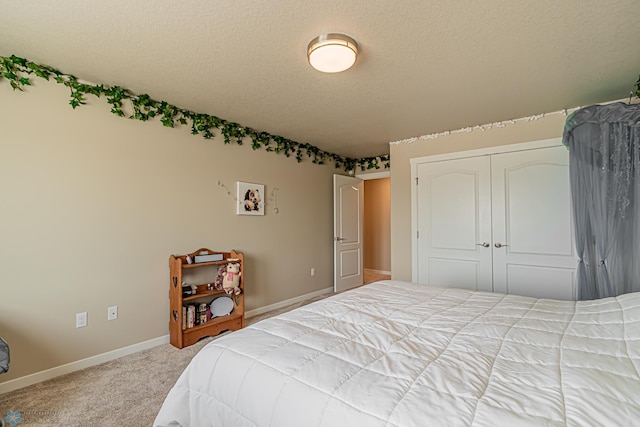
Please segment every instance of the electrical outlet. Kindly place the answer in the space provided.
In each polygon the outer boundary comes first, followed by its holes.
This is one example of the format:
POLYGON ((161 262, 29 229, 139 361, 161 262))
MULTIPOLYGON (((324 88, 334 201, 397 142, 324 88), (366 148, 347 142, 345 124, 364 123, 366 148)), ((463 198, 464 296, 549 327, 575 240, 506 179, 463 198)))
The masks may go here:
POLYGON ((88 317, 87 312, 76 313, 76 328, 86 327, 88 322, 88 317))
POLYGON ((116 306, 111 306, 113 307, 108 307, 108 320, 116 320, 118 316, 118 307, 116 306))
POLYGON ((311 277, 315 276, 315 268, 312 267, 310 271, 310 273, 311 277))

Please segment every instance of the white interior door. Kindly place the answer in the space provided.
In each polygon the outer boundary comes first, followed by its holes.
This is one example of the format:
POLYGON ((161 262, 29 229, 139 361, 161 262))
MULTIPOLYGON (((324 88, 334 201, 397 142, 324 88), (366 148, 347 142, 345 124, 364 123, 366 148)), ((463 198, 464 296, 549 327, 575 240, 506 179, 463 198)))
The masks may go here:
POLYGON ((567 148, 561 146, 548 148, 492 155, 493 253, 494 291, 505 293, 546 298, 572 300, 576 298, 575 275, 577 259, 574 249, 568 158, 567 148))
POLYGON ((417 206, 417 282, 431 285, 464 288, 473 290, 492 291, 492 277, 490 160, 489 156, 482 156, 418 164, 417 169, 417 206))
POLYGON ((359 286, 363 284, 363 245, 362 241, 364 198, 364 185, 362 179, 341 175, 334 175, 333 183, 334 201, 334 291, 339 292, 359 286))

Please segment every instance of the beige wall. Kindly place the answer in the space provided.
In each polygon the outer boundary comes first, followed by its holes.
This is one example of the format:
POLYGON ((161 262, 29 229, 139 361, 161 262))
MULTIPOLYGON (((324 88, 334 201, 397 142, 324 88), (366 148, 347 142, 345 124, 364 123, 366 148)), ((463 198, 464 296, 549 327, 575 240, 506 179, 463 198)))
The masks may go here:
POLYGON ((503 127, 496 127, 484 131, 476 130, 470 132, 454 133, 431 140, 419 140, 413 143, 402 143, 391 146, 391 249, 392 257, 391 264, 392 278, 400 280, 411 280, 412 276, 411 205, 411 172, 410 159, 419 157, 532 141, 561 137, 566 116, 559 114, 551 114, 537 120, 527 121, 517 121, 513 124, 509 124, 503 127))
POLYGON ((190 252, 204 246, 216 250, 240 249, 245 255, 246 306, 249 310, 332 287, 332 177, 336 170, 332 164, 321 166, 250 148, 250 144, 224 146, 221 137, 210 141, 191 135, 188 128, 168 129, 157 121, 147 123, 119 118, 109 113, 107 102, 89 99, 90 104, 73 111, 68 105, 68 90, 56 84, 39 81, 25 93, 13 92, 5 81, 0 87, 0 204, 0 272, 0 334, 11 343, 12 365, 9 373, 0 377, 0 383, 168 334, 168 255, 190 252), (265 217, 236 216, 234 196, 216 184, 221 180, 234 194, 236 180, 264 184, 267 196, 277 187, 278 214, 273 213, 274 203, 268 199, 265 217), (75 329, 75 313, 88 311, 88 327, 75 329), (118 305, 119 319, 107 322, 107 306, 118 305), (316 275, 310 278, 310 268, 315 267, 316 275))
POLYGON ((364 180, 364 202, 363 259, 364 268, 382 271, 390 271, 391 267, 391 251, 390 240, 391 236, 390 217, 390 178, 379 178, 379 179, 364 180))

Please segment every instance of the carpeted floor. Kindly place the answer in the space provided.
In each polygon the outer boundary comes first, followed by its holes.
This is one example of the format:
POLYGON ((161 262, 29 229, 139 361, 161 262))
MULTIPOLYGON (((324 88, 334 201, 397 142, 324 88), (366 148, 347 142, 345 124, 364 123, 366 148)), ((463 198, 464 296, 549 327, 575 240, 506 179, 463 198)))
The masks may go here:
MULTIPOLYGON (((95 366, 14 391, 0 395, 0 427, 3 420, 6 426, 58 426, 75 427, 98 426, 102 427, 119 426, 135 427, 140 426, 151 426, 156 415, 169 391, 192 358, 202 347, 215 338, 206 338, 191 346, 180 350, 168 344, 162 345, 95 366)), ((261 320, 323 298, 331 294, 327 294, 303 302, 247 319, 247 325, 261 320)))

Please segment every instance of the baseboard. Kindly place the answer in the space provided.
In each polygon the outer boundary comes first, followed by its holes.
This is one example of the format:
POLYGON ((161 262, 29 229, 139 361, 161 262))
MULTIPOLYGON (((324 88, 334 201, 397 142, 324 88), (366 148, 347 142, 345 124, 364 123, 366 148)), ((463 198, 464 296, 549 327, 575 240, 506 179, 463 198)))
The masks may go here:
POLYGON ((375 274, 387 275, 391 275, 391 271, 385 271, 381 270, 369 269, 365 268, 364 271, 367 272, 375 274))
POLYGON ((139 343, 73 362, 15 379, 0 383, 0 394, 9 392, 79 370, 93 366, 160 345, 169 343, 169 335, 165 335, 160 337, 139 343))
MULTIPOLYGON (((59 366, 11 380, 0 383, 0 394, 6 393, 76 371, 90 367, 157 346, 169 343, 169 335, 165 335, 160 337, 125 347, 59 366)), ((312 298, 328 293, 333 292, 333 287, 324 289, 263 307, 245 312, 245 318, 249 318, 255 316, 312 298)))
POLYGON ((310 293, 297 297, 286 300, 266 306, 256 309, 245 312, 245 318, 250 318, 267 312, 285 307, 289 305, 293 304, 325 294, 334 292, 333 286, 322 290, 310 293))

